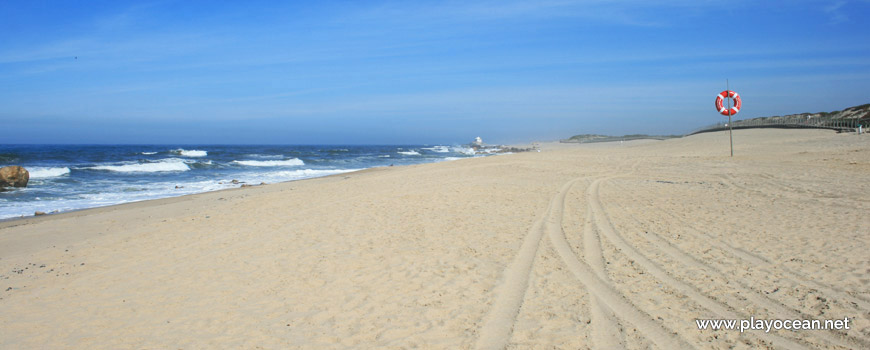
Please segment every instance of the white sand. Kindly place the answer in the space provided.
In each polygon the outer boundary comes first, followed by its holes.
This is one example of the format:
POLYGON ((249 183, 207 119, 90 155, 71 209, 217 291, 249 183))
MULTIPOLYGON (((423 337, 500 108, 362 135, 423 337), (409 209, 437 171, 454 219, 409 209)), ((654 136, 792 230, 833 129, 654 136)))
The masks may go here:
POLYGON ((811 130, 735 130, 736 157, 728 158, 728 133, 710 133, 675 140, 584 145, 540 144, 544 151, 405 167, 383 168, 325 178, 217 192, 0 223, 0 348, 108 348, 513 348, 727 348, 838 349, 870 347, 870 136, 811 130), (696 318, 851 319, 849 331, 698 331, 696 318))

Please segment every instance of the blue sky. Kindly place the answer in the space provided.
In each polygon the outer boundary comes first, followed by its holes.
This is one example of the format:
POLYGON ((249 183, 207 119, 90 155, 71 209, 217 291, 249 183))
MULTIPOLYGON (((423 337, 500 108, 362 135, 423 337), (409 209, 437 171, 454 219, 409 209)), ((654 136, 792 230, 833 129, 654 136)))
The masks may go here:
POLYGON ((3 1, 0 11, 0 143, 186 143, 377 144, 464 143, 478 136, 495 143, 556 139, 582 133, 628 134, 633 133, 672 134, 723 120, 713 108, 714 95, 725 89, 726 77, 744 99, 739 118, 835 110, 870 102, 870 33, 865 20, 870 13, 869 0, 835 1, 626 1, 568 0, 564 1, 436 1, 258 2, 168 1, 146 2, 3 1))

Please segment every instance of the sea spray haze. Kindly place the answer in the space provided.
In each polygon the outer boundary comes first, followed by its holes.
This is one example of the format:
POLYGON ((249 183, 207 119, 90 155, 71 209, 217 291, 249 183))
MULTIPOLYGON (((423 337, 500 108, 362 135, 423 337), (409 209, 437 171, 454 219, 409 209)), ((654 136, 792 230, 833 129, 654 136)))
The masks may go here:
POLYGON ((443 145, 354 146, 333 145, 313 146, 258 146, 188 145, 178 146, 156 145, 0 145, 0 166, 21 165, 30 171, 31 179, 28 187, 0 192, 0 219, 4 219, 33 215, 35 211, 52 212, 80 209, 239 187, 232 180, 250 184, 271 183, 330 175, 378 166, 405 165, 456 159, 475 156, 470 149, 443 145))

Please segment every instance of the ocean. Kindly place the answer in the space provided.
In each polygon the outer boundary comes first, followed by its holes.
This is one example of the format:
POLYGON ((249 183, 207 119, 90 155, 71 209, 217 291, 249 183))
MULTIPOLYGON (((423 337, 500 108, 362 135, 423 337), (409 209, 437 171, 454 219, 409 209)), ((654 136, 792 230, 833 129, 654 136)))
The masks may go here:
POLYGON ((0 192, 0 219, 32 216, 37 211, 52 213, 212 191, 238 187, 243 184, 273 183, 325 176, 375 167, 405 165, 446 161, 477 156, 472 149, 460 146, 434 145, 351 146, 339 145, 305 146, 237 145, 0 145, 0 166, 21 165, 31 173, 27 188, 15 188, 0 192))

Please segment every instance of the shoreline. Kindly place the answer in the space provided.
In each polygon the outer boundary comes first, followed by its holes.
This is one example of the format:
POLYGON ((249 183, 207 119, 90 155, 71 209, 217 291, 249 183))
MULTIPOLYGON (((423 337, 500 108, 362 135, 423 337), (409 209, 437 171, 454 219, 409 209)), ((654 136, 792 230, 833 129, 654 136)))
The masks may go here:
MULTIPOLYGON (((166 197, 137 200, 123 203, 112 204, 87 208, 73 209, 55 212, 47 212, 43 215, 34 215, 4 218, 0 218, 0 228, 5 227, 4 223, 12 221, 32 219, 82 211, 87 210, 105 208, 130 204, 159 200, 178 198, 189 196, 193 196, 206 193, 217 192, 242 188, 256 187, 262 185, 256 184, 248 184, 248 186, 242 187, 245 183, 240 183, 238 187, 225 188, 213 190, 209 190, 202 192, 182 194, 166 197)), ((359 169, 348 172, 341 172, 334 174, 325 175, 299 179, 292 179, 284 181, 268 183, 266 185, 283 183, 308 180, 312 179, 353 174, 371 169, 382 168, 399 167, 438 163, 446 161, 453 161, 465 159, 479 158, 477 157, 470 157, 466 158, 452 159, 444 160, 444 159, 431 162, 418 163, 414 164, 404 164, 393 166, 375 166, 367 168, 359 169)))
MULTIPOLYGON (((382 168, 390 168, 388 167, 373 167, 350 172, 333 174, 322 176, 271 183, 254 185, 250 185, 245 187, 240 186, 232 188, 227 188, 197 193, 185 194, 169 197, 148 199, 88 208, 75 209, 53 213, 47 213, 44 215, 35 215, 0 219, 0 229, 7 227, 12 227, 18 225, 7 225, 7 223, 31 219, 36 220, 42 220, 46 218, 94 210, 107 209, 118 207, 129 206, 156 201, 164 201, 181 200, 186 197, 190 197, 219 192, 238 190, 262 186, 281 184, 302 181, 361 173, 368 170, 382 168)), ((420 164, 412 164, 410 165, 401 165, 402 166, 412 166, 420 164)), ((158 203, 153 205, 160 205, 158 203)))
MULTIPOLYGON (((434 163, 425 163, 393 167, 374 167, 346 173, 342 173, 296 180, 292 180, 270 184, 222 189, 218 190, 163 198, 150 199, 91 208, 78 209, 51 214, 18 218, 11 218, 0 220, 0 230, 61 220, 73 220, 93 216, 105 215, 118 212, 153 209, 171 205, 176 205, 187 202, 218 199, 225 193, 229 197, 239 197, 239 192, 267 186, 278 186, 308 181, 323 180, 340 177, 347 177, 391 168, 410 167, 434 163)), ((6 247, 0 247, 0 257, 11 251, 16 251, 13 244, 6 242, 6 247)), ((0 236, 0 242, 3 242, 5 237, 0 236)), ((253 193, 243 193, 244 197, 253 193)))
POLYGON ((274 183, 321 176, 381 166, 419 164, 468 157, 467 148, 442 146, 412 148, 384 146, 305 146, 204 146, 189 150, 164 146, 113 145, 88 147, 77 145, 42 147, 29 146, 9 146, 3 150, 5 162, 16 162, 31 171, 31 184, 26 188, 16 189, 0 195, 0 215, 3 219, 29 217, 37 212, 52 213, 153 199, 173 197, 236 187, 231 182, 238 180, 242 184, 274 183))
POLYGON ((861 348, 870 343, 870 320, 860 317, 870 310, 870 273, 853 268, 870 264, 866 194, 870 184, 854 180, 870 172, 870 137, 821 131, 735 131, 735 158, 728 157, 728 133, 700 135, 667 141, 543 147, 543 151, 457 161, 374 168, 323 177, 173 197, 0 222, 0 347, 19 348, 310 347, 419 347, 471 349, 478 345, 585 347, 613 342, 624 348, 662 347, 668 344, 688 344, 699 348, 796 344, 812 348, 861 348), (694 319, 829 319, 850 317, 852 329, 842 331, 714 332, 697 330, 694 319))

